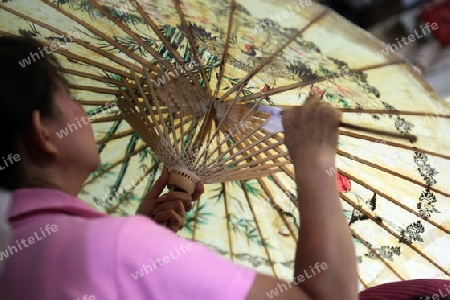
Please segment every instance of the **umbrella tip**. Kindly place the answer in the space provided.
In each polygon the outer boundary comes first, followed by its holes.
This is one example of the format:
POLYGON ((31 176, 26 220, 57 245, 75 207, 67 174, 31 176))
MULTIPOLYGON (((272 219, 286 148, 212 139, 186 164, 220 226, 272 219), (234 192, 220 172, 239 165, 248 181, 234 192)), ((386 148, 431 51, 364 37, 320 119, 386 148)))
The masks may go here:
POLYGON ((417 136, 413 135, 409 136, 409 142, 414 143, 416 143, 418 139, 417 136))

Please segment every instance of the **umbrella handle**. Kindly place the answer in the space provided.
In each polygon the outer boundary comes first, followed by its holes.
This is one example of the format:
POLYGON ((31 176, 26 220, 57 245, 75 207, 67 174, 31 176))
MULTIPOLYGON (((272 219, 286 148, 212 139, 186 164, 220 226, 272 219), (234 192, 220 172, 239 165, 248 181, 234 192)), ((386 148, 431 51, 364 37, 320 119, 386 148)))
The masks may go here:
MULTIPOLYGON (((169 184, 168 187, 169 191, 181 191, 179 190, 178 190, 176 186, 172 185, 169 188, 169 184)), ((168 226, 168 221, 164 221, 166 222, 159 223, 160 225, 164 227, 168 227, 167 224, 168 226)))
MULTIPOLYGON (((185 172, 180 171, 176 170, 170 170, 169 173, 169 179, 167 185, 169 191, 175 191, 187 193, 187 194, 192 195, 194 192, 196 187, 196 183, 197 183, 194 178, 185 172)), ((163 225, 161 226, 167 227, 168 222, 167 221, 159 224, 163 225)))

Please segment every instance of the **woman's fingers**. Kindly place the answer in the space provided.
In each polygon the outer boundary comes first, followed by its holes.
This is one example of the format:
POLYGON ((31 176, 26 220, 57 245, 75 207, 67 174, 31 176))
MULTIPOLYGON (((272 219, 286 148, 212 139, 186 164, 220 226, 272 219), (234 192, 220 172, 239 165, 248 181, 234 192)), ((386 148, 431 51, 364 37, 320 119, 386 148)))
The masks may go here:
POLYGON ((318 94, 312 94, 306 99, 303 105, 304 106, 308 106, 316 104, 320 102, 321 102, 321 100, 322 96, 318 94))
POLYGON ((184 217, 186 212, 184 203, 182 201, 178 200, 171 200, 173 201, 169 201, 162 203, 160 203, 153 212, 153 216, 156 216, 158 213, 169 210, 172 210, 179 214, 180 216, 184 217))
POLYGON ((161 197, 157 198, 158 202, 164 202, 177 200, 181 201, 186 204, 192 202, 192 197, 188 194, 184 192, 171 191, 161 197))
POLYGON ((192 201, 197 201, 204 192, 204 184, 200 181, 196 183, 196 188, 192 196, 192 201))
MULTIPOLYGON (((185 213, 184 211, 184 207, 180 201, 178 201, 178 209, 171 208, 165 209, 161 211, 157 211, 153 218, 152 219, 156 222, 160 224, 165 224, 167 227, 176 232, 180 230, 184 225, 184 217, 185 213)), ((157 209, 158 210, 159 206, 157 209)))

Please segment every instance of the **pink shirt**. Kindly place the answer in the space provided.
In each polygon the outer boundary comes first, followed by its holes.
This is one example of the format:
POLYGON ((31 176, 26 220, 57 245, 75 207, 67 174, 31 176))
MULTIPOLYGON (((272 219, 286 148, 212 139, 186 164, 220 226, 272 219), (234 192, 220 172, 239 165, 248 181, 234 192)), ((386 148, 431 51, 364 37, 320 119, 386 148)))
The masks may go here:
POLYGON ((6 249, 0 249, 0 259, 6 260, 5 272, 0 279, 0 299, 15 300, 55 300, 76 299, 103 300, 128 299, 132 300, 167 299, 231 299, 236 300, 245 298, 254 280, 256 273, 252 270, 238 266, 214 253, 202 245, 183 239, 143 216, 129 217, 113 217, 97 212, 79 199, 60 191, 45 189, 23 189, 14 191, 9 216, 13 233, 13 238, 6 249))

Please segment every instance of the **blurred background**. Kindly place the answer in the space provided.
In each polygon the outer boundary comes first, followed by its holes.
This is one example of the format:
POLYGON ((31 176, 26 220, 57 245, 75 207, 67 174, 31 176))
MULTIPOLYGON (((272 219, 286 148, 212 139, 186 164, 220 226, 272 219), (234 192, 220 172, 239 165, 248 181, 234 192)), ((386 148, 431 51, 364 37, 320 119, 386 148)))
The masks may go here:
POLYGON ((386 43, 386 51, 397 51, 415 65, 428 81, 446 100, 450 102, 450 0, 320 0, 319 2, 332 8, 352 22, 367 30, 386 43))

